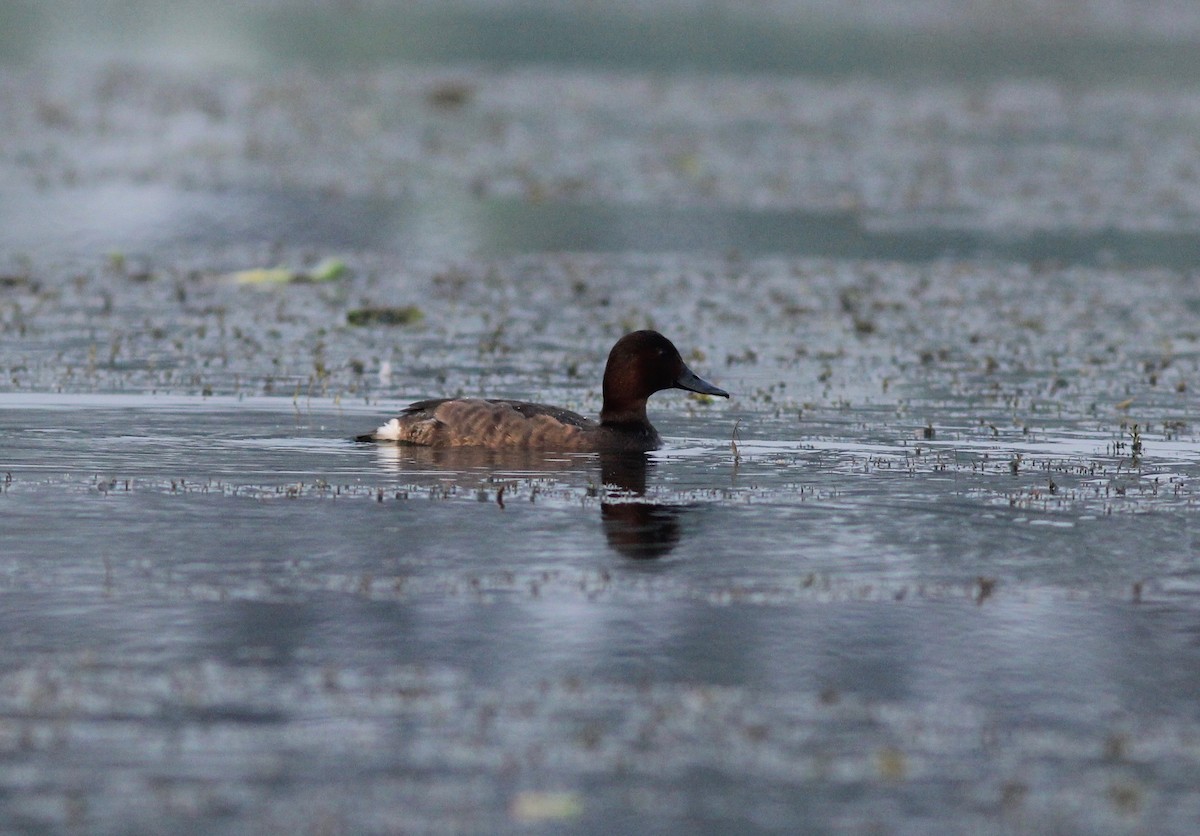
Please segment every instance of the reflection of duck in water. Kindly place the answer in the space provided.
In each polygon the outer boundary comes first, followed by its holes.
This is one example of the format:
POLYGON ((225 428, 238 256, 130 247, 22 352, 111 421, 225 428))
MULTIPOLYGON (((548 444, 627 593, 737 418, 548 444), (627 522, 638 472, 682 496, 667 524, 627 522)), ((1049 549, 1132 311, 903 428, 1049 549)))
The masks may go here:
POLYGON ((644 451, 658 448, 661 439, 645 413, 647 400, 655 392, 675 388, 727 398, 729 394, 698 377, 687 367, 674 345, 658 332, 646 330, 627 334, 615 344, 609 355, 603 379, 603 403, 598 422, 564 409, 548 405, 508 400, 444 399, 421 401, 413 404, 372 433, 357 437, 357 441, 394 441, 403 444, 436 447, 479 447, 497 449, 533 449, 549 451, 644 451))
MULTIPOLYGON (((408 474, 419 482, 476 489, 485 483, 491 491, 508 479, 547 477, 555 473, 585 473, 595 462, 595 455, 557 454, 521 449, 493 449, 478 447, 435 448, 406 445, 384 445, 377 448, 381 462, 387 469, 408 474)), ((687 506, 650 503, 645 498, 648 476, 653 464, 643 452, 614 453, 599 455, 602 484, 600 510, 602 526, 608 545, 621 555, 636 559, 660 558, 671 552, 680 541, 682 532, 680 517, 687 506)), ((501 505, 502 492, 496 495, 501 505)))
MULTIPOLYGON (((680 518, 687 506, 650 503, 645 500, 648 473, 654 465, 643 452, 603 453, 599 456, 602 483, 600 510, 602 525, 608 545, 618 553, 633 559, 651 559, 665 556, 677 546, 682 534, 680 518)), ((501 484, 507 478, 523 478, 570 472, 581 473, 595 462, 595 455, 557 454, 521 449, 493 449, 478 447, 435 448, 406 445, 385 445, 378 450, 381 461, 388 469, 406 473, 422 482, 432 479, 433 484, 476 488, 484 481, 494 489, 497 475, 501 484)))
POLYGON ((609 546, 622 555, 635 559, 656 559, 667 555, 677 546, 682 534, 680 516, 686 507, 627 500, 645 497, 647 474, 652 464, 643 453, 601 453, 601 469, 606 501, 601 501, 601 520, 609 546))

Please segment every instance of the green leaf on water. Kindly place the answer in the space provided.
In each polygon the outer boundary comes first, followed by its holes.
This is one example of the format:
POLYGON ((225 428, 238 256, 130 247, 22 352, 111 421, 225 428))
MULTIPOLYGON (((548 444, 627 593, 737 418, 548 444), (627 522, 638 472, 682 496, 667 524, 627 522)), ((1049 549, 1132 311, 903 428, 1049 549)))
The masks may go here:
POLYGON ((343 277, 348 271, 346 264, 338 258, 327 258, 318 263, 309 274, 309 278, 314 282, 322 282, 333 281, 343 277))
POLYGON ((319 263, 310 271, 306 272, 284 267, 249 269, 235 272, 229 275, 236 284, 247 285, 271 285, 295 283, 311 283, 335 281, 347 275, 348 268, 344 262, 336 258, 326 258, 319 263))

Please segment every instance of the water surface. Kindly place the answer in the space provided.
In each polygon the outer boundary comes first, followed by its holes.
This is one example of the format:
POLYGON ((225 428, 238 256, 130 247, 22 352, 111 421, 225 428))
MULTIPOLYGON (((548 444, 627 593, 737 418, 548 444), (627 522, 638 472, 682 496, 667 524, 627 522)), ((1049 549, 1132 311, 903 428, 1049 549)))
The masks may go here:
POLYGON ((1200 366, 1197 14, 1174 3, 1001 6, 906 0, 856 8, 785 1, 749 8, 626 1, 607 6, 527 3, 7 3, 0 11, 0 123, 0 597, 0 829, 35 832, 611 832, 1190 833, 1200 818, 1197 378, 1200 366), (728 403, 664 392, 650 402, 665 448, 635 458, 420 450, 351 442, 416 398, 464 394, 537 400, 595 414, 605 354, 620 333, 647 326, 666 332, 696 371, 734 394, 728 403), (358 324, 378 310, 405 311, 393 324, 358 324))
MULTIPOLYGON (((665 412, 666 449, 607 468, 593 456, 530 458, 440 455, 346 440, 376 418, 377 408, 257 398, 5 395, 1 400, 7 649, 0 663, 6 717, 28 742, 6 756, 9 787, 26 768, 48 776, 40 797, 53 797, 71 751, 72 792, 89 799, 85 820, 108 821, 103 804, 120 800, 124 824, 220 820, 290 823, 305 810, 364 827, 480 827, 530 793, 568 792, 567 819, 580 830, 603 832, 613 821, 688 821, 711 832, 748 820, 766 829, 812 815, 832 826, 880 824, 897 803, 923 828, 1000 827, 1076 804, 1075 822, 1119 830, 1136 802, 1164 829, 1182 829, 1195 808, 1196 662, 1195 513, 1166 490, 1115 506, 1070 470, 1120 465, 1104 437, 1048 439, 1026 447, 1075 498, 1014 496, 1016 477, 980 466, 980 452, 1009 457, 1019 444, 931 445, 944 455, 916 454, 910 442, 862 444, 850 432, 809 444, 743 443, 737 460, 709 422, 665 412), (357 787, 352 801, 330 789, 332 773, 357 787), (951 802, 939 787, 964 785, 966 792, 951 802)), ((1184 445, 1141 466, 1168 469, 1188 490, 1200 467, 1200 446, 1184 445)), ((17 821, 70 821, 48 815, 24 793, 13 811, 17 821)))

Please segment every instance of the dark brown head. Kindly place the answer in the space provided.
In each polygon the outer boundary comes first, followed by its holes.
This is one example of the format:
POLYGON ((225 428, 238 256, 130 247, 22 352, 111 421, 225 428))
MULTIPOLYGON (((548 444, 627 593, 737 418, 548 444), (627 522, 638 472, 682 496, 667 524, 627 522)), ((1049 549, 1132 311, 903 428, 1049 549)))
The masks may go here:
POLYGON ((729 398, 728 393, 699 378, 686 365, 674 345, 660 333, 650 330, 641 330, 625 335, 614 345, 608 358, 603 381, 603 404, 600 421, 605 424, 647 423, 645 408, 647 399, 654 393, 666 389, 677 388, 700 393, 729 398))

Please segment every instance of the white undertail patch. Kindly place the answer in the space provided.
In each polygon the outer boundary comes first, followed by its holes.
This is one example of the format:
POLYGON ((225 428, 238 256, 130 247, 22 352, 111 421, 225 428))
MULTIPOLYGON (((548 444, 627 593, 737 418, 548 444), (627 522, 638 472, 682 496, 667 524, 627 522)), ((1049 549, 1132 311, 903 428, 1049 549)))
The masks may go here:
POLYGON ((376 430, 374 436, 375 440, 384 441, 399 441, 401 438, 401 426, 400 422, 397 418, 393 418, 376 430))

